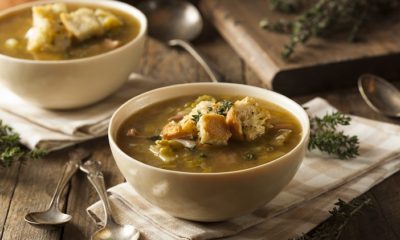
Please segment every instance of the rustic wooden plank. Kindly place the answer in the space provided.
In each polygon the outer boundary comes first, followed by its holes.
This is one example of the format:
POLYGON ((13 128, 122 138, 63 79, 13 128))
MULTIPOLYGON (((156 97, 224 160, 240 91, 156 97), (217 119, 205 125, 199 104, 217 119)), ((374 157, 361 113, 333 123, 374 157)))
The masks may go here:
POLYGON ((375 205, 382 215, 384 219, 384 224, 389 228, 390 228, 394 236, 393 240, 394 239, 400 239, 400 228, 397 226, 400 226, 400 173, 398 173, 393 176, 387 179, 381 184, 373 188, 370 192, 373 196, 376 201, 375 205))
POLYGON ((178 49, 172 49, 161 42, 153 39, 149 39, 147 45, 147 49, 145 54, 145 58, 140 71, 142 74, 163 82, 168 85, 172 84, 190 82, 197 82, 199 74, 199 69, 196 62, 192 57, 182 50, 178 49))
POLYGON ((388 225, 384 222, 384 217, 376 206, 377 206, 377 202, 369 192, 363 195, 369 197, 372 201, 373 206, 369 207, 365 207, 360 214, 353 216, 343 230, 341 235, 340 240, 363 239, 369 240, 370 239, 389 240, 393 240, 397 239, 388 225))
MULTIPOLYGON (((199 50, 205 57, 210 63, 213 66, 222 74, 226 82, 245 83, 244 80, 243 70, 244 66, 242 61, 236 53, 226 42, 226 41, 217 36, 211 41, 210 41, 196 45, 199 50)), ((203 81, 210 81, 208 76, 201 68, 199 80, 203 81)))
POLYGON ((368 29, 363 29, 363 34, 369 37, 356 44, 349 43, 346 37, 335 37, 334 41, 321 38, 313 38, 304 46, 299 46, 294 55, 289 61, 284 61, 281 57, 282 46, 288 42, 289 36, 265 30, 259 27, 259 21, 266 17, 272 22, 282 18, 290 18, 290 15, 283 15, 272 10, 266 0, 252 0, 248 1, 234 0, 201 0, 200 5, 205 14, 248 65, 252 67, 269 88, 292 95, 308 93, 323 89, 331 89, 353 85, 358 76, 366 70, 389 77, 399 77, 396 64, 400 59, 400 47, 397 43, 397 37, 400 31, 400 16, 397 12, 392 14, 390 18, 381 19, 379 23, 369 22, 368 29))
POLYGON ((20 164, 19 162, 14 164, 11 167, 7 168, 0 168, 0 224, 0 239, 2 239, 3 232, 8 213, 14 193, 18 180, 18 175, 20 168, 20 164))
POLYGON ((391 240, 400 239, 400 232, 398 227, 400 223, 400 193, 399 189, 400 173, 398 173, 387 179, 367 192, 365 195, 373 201, 371 207, 364 208, 361 214, 354 216, 344 230, 340 239, 344 240, 347 239, 364 239, 368 240, 370 239, 391 240))
MULTIPOLYGON (((61 229, 55 230, 44 230, 33 227, 24 221, 24 216, 31 211, 40 211, 46 209, 52 195, 54 191, 63 168, 64 163, 67 159, 67 150, 56 152, 43 159, 39 160, 29 160, 22 164, 19 173, 18 180, 8 212, 4 227, 2 239, 5 240, 24 240, 28 237, 30 239, 41 240, 55 240, 60 238, 61 229)), ((64 201, 61 201, 61 210, 64 206, 64 201)), ((62 199, 65 199, 66 190, 62 199)))

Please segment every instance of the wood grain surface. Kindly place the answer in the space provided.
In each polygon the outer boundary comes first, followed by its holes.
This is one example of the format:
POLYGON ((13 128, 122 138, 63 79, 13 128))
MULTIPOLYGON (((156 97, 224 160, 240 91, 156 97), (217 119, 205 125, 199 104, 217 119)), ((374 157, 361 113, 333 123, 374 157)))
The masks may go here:
MULTIPOLYGON (((42 160, 30 160, 23 163, 18 163, 7 169, 0 168, 0 240, 87 240, 97 227, 89 220, 85 210, 88 206, 99 199, 83 173, 76 174, 73 178, 70 185, 63 196, 63 206, 67 213, 73 215, 73 220, 62 228, 55 230, 45 230, 34 228, 23 221, 24 216, 27 212, 40 210, 45 208, 52 194, 70 149, 66 149, 51 154, 42 160)), ((355 217, 346 227, 340 239, 345 240, 393 240, 400 239, 400 173, 396 173, 366 193, 374 202, 374 206, 368 209, 362 214, 355 217)), ((208 81, 207 75, 193 59, 186 52, 169 48, 157 41, 150 39, 146 44, 145 54, 141 64, 141 73, 167 83, 208 81)), ((258 86, 263 86, 264 82, 258 76, 235 52, 219 35, 209 37, 206 41, 195 44, 204 55, 219 68, 229 81, 258 86)), ((393 123, 400 125, 400 121, 383 117, 370 110, 360 97, 355 87, 347 89, 315 93, 292 98, 301 104, 317 96, 325 98, 332 104, 343 112, 393 123)), ((105 174, 106 185, 109 187, 124 181, 112 157, 106 138, 101 138, 80 145, 93 152, 94 157, 102 161, 105 174)))
POLYGON ((288 95, 298 95, 323 90, 333 89, 354 84, 360 74, 367 71, 390 78, 400 77, 400 73, 397 69, 400 58, 400 45, 398 39, 400 35, 400 10, 387 17, 383 17, 377 21, 368 23, 368 28, 362 28, 361 34, 366 37, 356 44, 348 42, 347 35, 335 37, 331 39, 313 38, 304 46, 299 44, 290 60, 286 61, 281 58, 281 52, 284 45, 290 40, 288 35, 265 30, 259 27, 259 20, 266 18, 271 22, 281 19, 293 19, 292 15, 278 13, 270 8, 268 0, 201 0, 200 6, 205 14, 216 27, 223 36, 246 62, 258 75, 266 87, 270 88, 288 95))

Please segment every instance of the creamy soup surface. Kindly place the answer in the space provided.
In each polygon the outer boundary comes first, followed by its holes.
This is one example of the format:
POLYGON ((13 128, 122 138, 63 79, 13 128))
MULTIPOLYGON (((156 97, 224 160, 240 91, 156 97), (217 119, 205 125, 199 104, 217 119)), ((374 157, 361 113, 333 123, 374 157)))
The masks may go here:
POLYGON ((284 109, 272 103, 256 99, 249 101, 240 96, 203 96, 196 100, 197 96, 187 96, 155 104, 145 108, 134 114, 124 122, 118 131, 116 140, 117 144, 125 153, 142 162, 160 168, 188 172, 225 172, 249 168, 269 162, 284 155, 293 149, 300 141, 302 134, 302 129, 297 119, 290 113, 284 109), (259 124, 258 126, 247 126, 248 135, 236 136, 229 120, 234 110, 232 106, 236 106, 236 112, 244 106, 250 115, 237 115, 243 119, 247 118, 259 124), (189 134, 180 135, 175 139, 176 132, 171 133, 171 129, 182 131, 179 125, 187 120, 198 125, 194 131, 189 134), (220 120, 207 125, 207 114, 214 119, 220 120), (197 106, 209 104, 206 110, 193 109, 197 106), (256 111, 264 111, 262 115, 255 114, 256 118, 249 116, 256 111), (251 108, 247 106, 248 102, 252 102, 255 107, 251 108), (188 116, 196 110, 198 114, 188 116), (262 127, 258 121, 266 116, 262 121, 262 127), (215 129, 220 123, 222 129, 215 129), (211 103, 207 103, 209 98, 213 99, 211 103), (223 124, 227 121, 227 129, 223 124), (201 99, 207 99, 201 103, 201 99))
POLYGON ((65 17, 61 20, 58 13, 59 9, 53 10, 51 4, 46 5, 38 5, 37 8, 44 7, 35 12, 33 7, 8 14, 0 18, 0 53, 16 58, 40 60, 63 60, 83 58, 93 56, 107 52, 124 45, 136 37, 140 30, 140 24, 138 20, 122 12, 94 5, 68 4, 64 4, 66 9, 65 17), (81 23, 83 18, 90 18, 94 19, 88 20, 96 24, 98 28, 91 26, 82 27, 81 23), (40 19, 36 21, 36 32, 29 30, 35 26, 33 18, 40 19), (99 20, 94 16, 99 16, 104 17, 99 20), (118 23, 112 22, 115 18, 118 23), (68 24, 69 28, 65 29, 68 24), (103 29, 99 28, 100 25, 103 29), (31 40, 27 37, 30 36, 31 40))

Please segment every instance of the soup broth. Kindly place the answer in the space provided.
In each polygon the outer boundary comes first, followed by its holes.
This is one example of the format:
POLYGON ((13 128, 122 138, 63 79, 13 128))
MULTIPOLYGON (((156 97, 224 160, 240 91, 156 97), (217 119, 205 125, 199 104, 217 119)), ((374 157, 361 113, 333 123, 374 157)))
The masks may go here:
MULTIPOLYGON (((151 150, 163 129, 164 126, 168 123, 168 119, 172 119, 189 106, 192 105, 197 96, 187 96, 166 101, 149 106, 132 115, 129 119, 124 122, 118 131, 116 139, 117 144, 125 153, 138 160, 150 165, 161 168, 179 171, 190 172, 223 172, 239 170, 249 168, 272 161, 284 155, 293 149, 300 141, 302 134, 302 130, 298 121, 291 113, 272 103, 255 99, 260 107, 269 111, 270 116, 266 124, 266 133, 251 141, 240 141, 230 138, 227 145, 200 144, 198 140, 194 139, 196 143, 195 147, 189 147, 179 146, 179 143, 175 143, 171 148, 172 154, 177 157, 172 161, 164 161, 151 150)), ((220 96, 215 99, 221 100, 222 99, 234 102, 244 98, 237 96, 220 96)), ((159 140, 158 144, 162 144, 165 140, 159 140)))
POLYGON ((32 17, 32 9, 25 9, 8 14, 0 18, 0 53, 6 55, 17 58, 39 60, 63 60, 83 58, 93 56, 110 51, 116 48, 124 45, 136 37, 140 30, 140 24, 138 20, 122 12, 102 7, 96 5, 66 4, 67 7, 70 12, 80 8, 103 9, 117 16, 122 22, 122 26, 109 31, 104 36, 91 38, 84 41, 78 41, 74 40, 73 44, 64 51, 51 52, 47 51, 28 51, 27 48, 28 41, 26 37, 28 31, 32 26, 33 22, 32 17), (114 43, 111 41, 118 41, 118 46, 109 46, 114 43))

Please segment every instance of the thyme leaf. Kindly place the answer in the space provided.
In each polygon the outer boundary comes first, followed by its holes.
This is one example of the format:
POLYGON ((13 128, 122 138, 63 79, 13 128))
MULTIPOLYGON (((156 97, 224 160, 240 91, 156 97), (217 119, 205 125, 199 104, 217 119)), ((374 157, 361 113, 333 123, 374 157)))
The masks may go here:
POLYGON ((295 13, 300 12, 294 20, 285 23, 281 20, 275 23, 270 23, 265 20, 261 20, 260 25, 262 27, 274 31, 291 33, 290 39, 284 46, 281 55, 283 59, 288 59, 293 54, 296 47, 299 43, 304 44, 311 38, 317 36, 323 36, 328 37, 330 33, 342 31, 348 31, 348 39, 353 42, 358 39, 358 33, 363 23, 371 20, 379 14, 384 15, 396 8, 400 6, 400 0, 318 0, 314 3, 310 5, 303 11, 304 5, 306 5, 304 0, 269 0, 273 9, 285 13, 295 13))
POLYGON ((23 146, 20 142, 20 136, 14 132, 12 128, 5 124, 0 120, 0 167, 10 167, 14 161, 29 159, 37 159, 42 157, 46 155, 47 151, 43 149, 36 149, 30 150, 23 146))
POLYGON ((230 101, 225 99, 221 101, 220 100, 219 105, 217 109, 217 114, 219 114, 225 116, 227 115, 227 113, 232 106, 234 104, 230 101))
POLYGON ((326 240, 339 239, 342 232, 345 227, 350 221, 353 217, 361 213, 364 208, 372 205, 371 199, 364 197, 360 197, 348 203, 340 199, 335 203, 335 207, 328 212, 331 214, 331 218, 321 224, 315 229, 309 233, 298 236, 289 240, 326 240))
POLYGON ((314 117, 310 118, 311 131, 310 135, 310 139, 308 147, 309 150, 318 149, 323 152, 336 156, 340 159, 350 159, 355 157, 359 155, 359 141, 357 136, 351 136, 345 135, 343 131, 337 130, 338 126, 342 125, 342 126, 350 124, 351 118, 339 112, 334 112, 330 114, 327 114, 321 118, 319 117, 314 117))
POLYGON ((193 117, 191 119, 195 122, 197 123, 200 119, 202 115, 203 114, 199 111, 197 111, 197 114, 191 116, 193 117))

